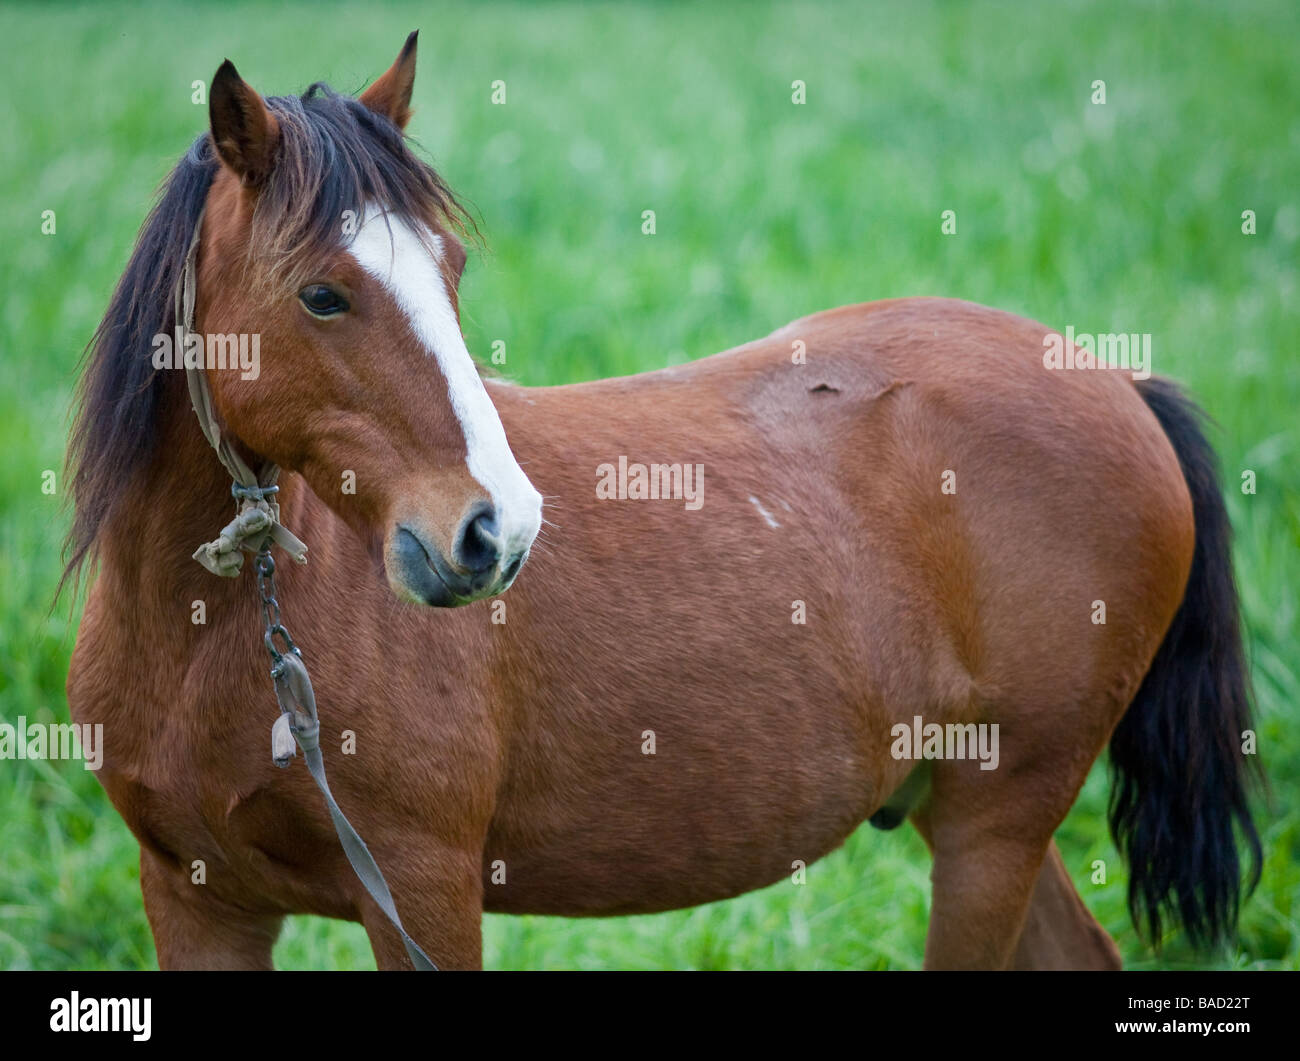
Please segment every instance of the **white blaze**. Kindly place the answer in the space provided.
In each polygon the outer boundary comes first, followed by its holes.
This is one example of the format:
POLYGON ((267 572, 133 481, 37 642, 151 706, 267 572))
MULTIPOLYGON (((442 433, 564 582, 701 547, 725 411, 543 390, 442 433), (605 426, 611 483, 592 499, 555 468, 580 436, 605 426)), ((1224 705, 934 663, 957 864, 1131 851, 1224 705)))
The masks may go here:
POLYGON ((513 457, 501 422, 466 347, 437 259, 427 250, 430 245, 441 255, 442 238, 426 232, 424 242, 400 217, 367 207, 364 219, 348 249, 365 271, 380 281, 403 312, 429 355, 435 358, 447 383, 450 402, 466 440, 468 470, 493 500, 502 535, 502 553, 507 554, 528 548, 540 527, 542 499, 513 457))

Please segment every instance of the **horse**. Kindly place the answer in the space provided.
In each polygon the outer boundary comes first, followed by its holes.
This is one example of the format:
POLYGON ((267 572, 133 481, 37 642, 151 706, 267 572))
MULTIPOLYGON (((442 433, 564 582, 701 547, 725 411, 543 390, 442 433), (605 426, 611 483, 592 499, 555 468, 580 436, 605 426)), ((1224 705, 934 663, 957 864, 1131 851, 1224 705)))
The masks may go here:
POLYGON ((1229 937, 1259 872, 1260 845, 1249 807, 1255 769, 1239 748, 1252 711, 1218 465, 1198 408, 1172 381, 1112 370, 1052 370, 1043 350, 1062 337, 1043 324, 961 300, 904 297, 818 312, 729 351, 639 376, 527 388, 478 369, 460 332, 457 290, 473 231, 454 193, 406 141, 417 46, 413 33, 392 66, 356 99, 317 83, 300 96, 262 97, 225 61, 210 84, 210 123, 168 177, 88 350, 69 450, 73 510, 64 580, 91 578, 66 685, 72 718, 104 727, 102 786, 139 843, 143 901, 162 968, 267 969, 284 916, 304 913, 362 923, 380 968, 412 967, 398 932, 352 871, 310 776, 269 762, 262 601, 247 577, 216 578, 190 555, 230 514, 231 482, 195 419, 184 375, 159 352, 175 329, 190 257, 198 368, 220 436, 248 467, 277 466, 276 523, 307 542, 307 564, 281 563, 275 597, 312 668, 335 795, 383 871, 410 935, 440 968, 480 968, 483 911, 602 917, 680 909, 769 886, 836 849, 860 824, 915 826, 932 854, 932 902, 923 960, 925 968, 1118 968, 1119 948, 1084 905, 1052 837, 1108 744, 1114 776, 1108 820, 1129 868, 1129 907, 1139 932, 1157 942, 1176 923, 1198 947, 1229 937), (232 352, 252 335, 261 365, 232 352))

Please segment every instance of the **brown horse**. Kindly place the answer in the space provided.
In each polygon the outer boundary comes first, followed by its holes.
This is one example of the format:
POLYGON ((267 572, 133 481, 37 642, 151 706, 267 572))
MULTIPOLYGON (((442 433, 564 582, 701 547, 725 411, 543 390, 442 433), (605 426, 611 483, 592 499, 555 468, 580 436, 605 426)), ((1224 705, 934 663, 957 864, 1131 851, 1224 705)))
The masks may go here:
POLYGON ((274 769, 265 747, 273 710, 252 576, 217 579, 190 557, 230 516, 230 482, 195 421, 184 376, 162 360, 187 251, 197 236, 197 330, 220 430, 247 463, 281 466, 280 520, 310 546, 310 563, 279 567, 279 598, 313 671, 334 791, 384 870, 408 932, 441 967, 479 966, 481 911, 605 916, 681 908, 758 889, 835 849, 866 818, 886 828, 908 816, 933 851, 933 903, 924 963, 930 967, 1117 967, 1118 949, 1082 904, 1052 838, 1108 740, 1116 773, 1111 826, 1131 865, 1130 906, 1156 939, 1172 914, 1200 942, 1232 930, 1242 890, 1238 832, 1259 864, 1239 741, 1250 720, 1224 503, 1196 411, 1170 384, 1099 369, 1052 370, 1044 362, 1046 326, 966 302, 907 298, 822 312, 718 356, 634 377, 539 389, 480 379, 459 332, 456 290, 464 260, 456 199, 404 142, 415 60, 414 34, 391 69, 357 100, 314 85, 304 96, 263 99, 225 63, 211 86, 211 125, 169 177, 94 341, 70 452, 76 508, 67 573, 97 564, 66 688, 75 721, 104 724, 103 787, 140 842, 142 888, 162 967, 267 967, 283 916, 302 912, 363 922, 381 968, 409 965, 397 935, 353 875, 307 771, 274 769), (255 337, 262 364, 223 368, 211 352, 225 337, 255 337), (540 525, 543 493, 551 526, 522 567, 540 525))

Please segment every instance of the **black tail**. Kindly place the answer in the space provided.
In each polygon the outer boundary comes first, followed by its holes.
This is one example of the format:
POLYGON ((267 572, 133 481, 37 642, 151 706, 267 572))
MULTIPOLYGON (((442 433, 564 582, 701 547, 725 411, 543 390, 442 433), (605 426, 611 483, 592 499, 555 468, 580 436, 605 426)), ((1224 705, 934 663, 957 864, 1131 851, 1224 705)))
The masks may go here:
POLYGON ((1249 685, 1230 550, 1231 534, 1214 453, 1203 432, 1204 413, 1170 381, 1154 378, 1138 384, 1140 393, 1164 429, 1177 454, 1194 505, 1195 551, 1184 598, 1141 686, 1110 742, 1113 783, 1109 813, 1112 836, 1130 865, 1129 906, 1135 925, 1159 945, 1162 913, 1181 922, 1194 946, 1218 943, 1234 932, 1242 893, 1236 831, 1240 832, 1250 860, 1246 895, 1258 882, 1263 855, 1246 799, 1257 760, 1248 767, 1242 751, 1243 731, 1252 729, 1249 685))

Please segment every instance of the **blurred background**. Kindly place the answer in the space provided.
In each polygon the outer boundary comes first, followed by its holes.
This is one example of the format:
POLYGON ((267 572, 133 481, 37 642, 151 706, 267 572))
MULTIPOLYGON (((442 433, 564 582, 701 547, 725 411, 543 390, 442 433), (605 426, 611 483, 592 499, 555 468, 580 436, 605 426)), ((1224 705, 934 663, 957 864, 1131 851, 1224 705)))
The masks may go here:
MULTIPOLYGON (((1151 332, 1155 371, 1181 379, 1217 421, 1259 712, 1259 747, 1273 790, 1256 808, 1268 860, 1235 949, 1197 958, 1174 936, 1159 957, 1137 942, 1125 909, 1126 873, 1106 830, 1104 760, 1057 836, 1081 895, 1118 942, 1130 967, 1300 968, 1300 691, 1296 588, 1300 574, 1300 355, 1297 271, 1300 212, 1300 8, 1292 1, 1121 3, 626 3, 396 3, 46 4, 2 6, 0 271, 0 718, 67 722, 64 683, 80 607, 50 609, 66 522, 61 473, 78 358, 104 310, 158 185, 208 119, 192 95, 227 56, 262 94, 298 93, 316 79, 355 93, 390 65, 410 29, 421 30, 412 136, 472 209, 486 239, 465 272, 460 309, 470 349, 484 360, 504 341, 507 374, 524 384, 559 383, 660 368, 736 345, 821 308, 915 293, 962 297, 1080 332, 1151 332), (44 470, 59 471, 57 497, 40 490, 44 470), (1244 469, 1258 475, 1254 496, 1238 489, 1244 469), (955 211, 957 233, 941 234, 942 211, 955 211), (644 210, 655 210, 656 234, 641 233, 644 210), (1096 859, 1107 864, 1106 884, 1091 883, 1096 859), (55 211, 56 232, 41 232, 45 210, 55 211)), ((783 884, 728 902, 665 915, 592 921, 487 917, 484 958, 488 968, 919 968, 929 905, 928 855, 910 828, 884 834, 864 826, 841 850, 809 868, 805 887, 783 884)), ((149 968, 157 965, 139 891, 137 846, 92 775, 77 762, 0 761, 0 968, 149 968)), ((275 953, 283 968, 366 968, 374 965, 361 927, 305 918, 290 920, 275 953)))

